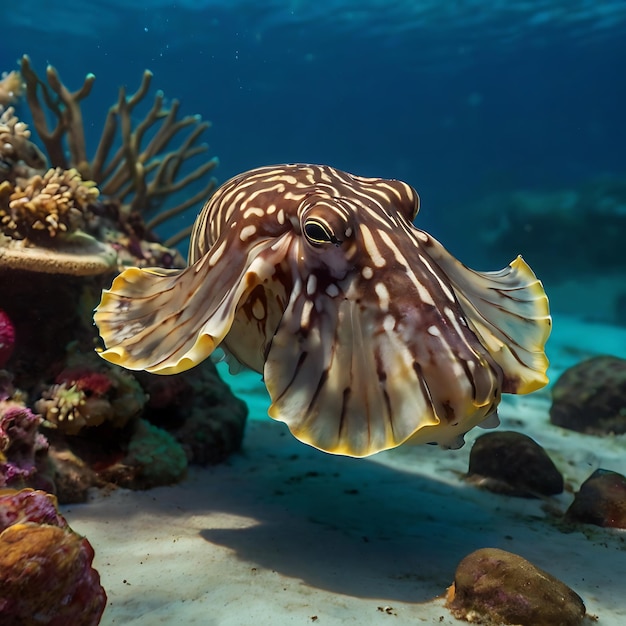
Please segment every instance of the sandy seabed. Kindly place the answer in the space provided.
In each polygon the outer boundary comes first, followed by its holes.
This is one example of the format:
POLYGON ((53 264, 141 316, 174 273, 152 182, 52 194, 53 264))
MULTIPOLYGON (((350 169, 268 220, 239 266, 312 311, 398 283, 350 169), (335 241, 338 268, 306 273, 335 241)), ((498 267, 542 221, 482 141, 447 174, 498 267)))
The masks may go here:
MULTIPOLYGON (((164 624, 233 626, 299 624, 341 625, 354 624, 461 624, 445 609, 442 595, 452 582, 456 566, 463 557, 480 547, 498 547, 521 555, 564 581, 584 599, 588 613, 598 618, 598 626, 626 625, 626 532, 581 525, 578 531, 563 532, 553 512, 566 510, 580 484, 598 467, 626 474, 626 437, 596 438, 560 429, 548 423, 549 390, 522 397, 505 396, 500 409, 501 429, 521 431, 537 440, 549 453, 566 479, 566 493, 545 502, 500 496, 479 490, 463 482, 472 441, 484 431, 476 429, 467 435, 464 449, 449 452, 431 446, 403 447, 360 460, 327 455, 296 441, 283 425, 264 418, 268 402, 258 375, 248 373, 227 379, 234 391, 248 401, 251 415, 242 451, 220 466, 193 470, 180 485, 143 492, 119 490, 107 495, 96 494, 88 504, 62 507, 72 527, 89 538, 96 552, 95 563, 109 598, 102 625, 147 626, 164 624)), ((549 349, 553 382, 566 367, 598 353, 626 357, 626 329, 587 323, 557 315, 549 349)))

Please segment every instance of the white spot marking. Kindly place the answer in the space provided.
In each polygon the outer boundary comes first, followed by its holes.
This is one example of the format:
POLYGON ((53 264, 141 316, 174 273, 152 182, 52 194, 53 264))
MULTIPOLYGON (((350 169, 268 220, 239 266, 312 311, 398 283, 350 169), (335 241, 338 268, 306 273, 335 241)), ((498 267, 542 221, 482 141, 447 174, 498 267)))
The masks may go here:
POLYGON ((458 322, 457 316, 453 310, 449 306, 444 306, 444 312, 446 316, 449 320, 457 333, 458 333, 459 337, 465 338, 463 332, 458 322))
POLYGON ((311 296, 312 295, 316 292, 317 288, 317 279, 315 275, 311 274, 309 276, 307 280, 306 291, 307 295, 311 296))
POLYGON ((285 217, 284 210, 282 209, 280 209, 277 214, 277 219, 278 223, 282 225, 285 221, 285 217))
POLYGON ((421 301, 432 306, 435 306, 435 303, 429 290, 420 283, 419 281, 415 280, 414 284, 415 284, 419 297, 421 301))
POLYGON ((226 240, 223 240, 221 244, 214 250, 210 254, 208 262, 209 262, 209 267, 213 267, 219 260, 221 258, 226 246, 226 240))
POLYGON ((308 328, 310 323, 310 318, 311 312, 313 308, 313 302, 310 300, 306 300, 303 307, 301 318, 301 324, 302 328, 308 328))
POLYGON ((448 287, 439 277, 434 271, 432 266, 424 256, 420 254, 419 257, 422 262, 427 268, 434 278, 438 283, 448 299, 454 303, 456 302, 454 297, 452 293, 448 287))
POLYGON ((265 214, 264 210, 258 207, 251 207, 244 211, 243 215, 243 219, 248 219, 252 216, 263 217, 265 214))
POLYGON ((401 265, 409 266, 409 265, 405 257, 395 243, 391 238, 386 232, 381 230, 379 234, 384 244, 386 244, 393 254, 397 262, 401 265))
POLYGON ((334 283, 330 283, 326 288, 325 293, 331 297, 335 297, 339 295, 339 289, 334 283))
POLYGON ((368 280, 372 278, 373 276, 373 272, 372 268, 368 266, 364 266, 361 272, 363 277, 368 280))
POLYGON ((239 237, 242 242, 244 242, 255 234, 257 230, 256 226, 252 224, 242 227, 239 237))
POLYGON ((252 312, 254 316, 257 320, 263 320, 265 317, 265 308, 263 303, 260 299, 256 299, 252 306, 252 312))
POLYGON ((390 299, 390 295, 388 290, 384 284, 380 282, 377 282, 374 288, 377 295, 379 299, 379 304, 382 311, 387 312, 389 308, 390 299))
POLYGON ((375 267, 385 267, 386 262, 375 243, 373 236, 369 228, 361 224, 360 230, 366 250, 375 267))
POLYGON ((292 200, 297 202, 301 201, 304 197, 304 193, 294 193, 291 191, 288 191, 284 192, 283 197, 286 200, 292 200))
POLYGON ((383 325, 382 323, 383 328, 386 332, 390 332, 394 329, 395 323, 395 319, 394 317, 390 315, 386 315, 383 320, 383 325))

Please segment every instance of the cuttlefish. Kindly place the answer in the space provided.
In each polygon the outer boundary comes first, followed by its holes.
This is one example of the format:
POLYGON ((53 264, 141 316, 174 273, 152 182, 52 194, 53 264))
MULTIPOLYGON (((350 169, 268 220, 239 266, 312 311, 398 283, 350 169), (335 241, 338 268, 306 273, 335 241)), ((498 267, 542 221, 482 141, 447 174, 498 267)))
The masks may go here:
POLYGON ((212 195, 197 218, 191 236, 187 269, 178 270, 127 268, 104 293, 94 316, 106 348, 99 353, 104 359, 130 369, 171 375, 194 367, 220 347, 230 359, 261 373, 271 399, 270 417, 285 422, 296 438, 326 452, 361 457, 408 442, 460 447, 465 433, 476 425, 497 426, 497 409, 502 393, 526 394, 547 384, 545 345, 551 326, 548 301, 541 283, 520 255, 500 272, 474 272, 453 257, 434 237, 412 225, 420 206, 418 193, 404 181, 355 176, 325 165, 290 164, 258 168, 231 178, 212 195))

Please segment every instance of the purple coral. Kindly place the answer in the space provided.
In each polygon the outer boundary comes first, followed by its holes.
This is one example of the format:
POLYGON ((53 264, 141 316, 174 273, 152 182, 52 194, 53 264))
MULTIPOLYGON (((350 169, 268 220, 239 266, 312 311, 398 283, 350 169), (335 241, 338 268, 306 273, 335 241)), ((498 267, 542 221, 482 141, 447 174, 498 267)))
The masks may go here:
POLYGON ((15 329, 13 324, 7 313, 0 309, 0 368, 4 367, 10 358, 13 352, 15 344, 15 329))
POLYGON ((30 489, 15 490, 9 489, 0 493, 0 533, 10 526, 30 522, 57 526, 61 528, 68 528, 67 522, 57 509, 55 497, 50 494, 30 489))
POLYGON ((12 402, 5 402, 0 404, 0 487, 11 486, 23 486, 34 485, 41 477, 37 475, 36 457, 38 452, 47 449, 47 440, 37 431, 41 419, 29 409, 21 404, 12 402))

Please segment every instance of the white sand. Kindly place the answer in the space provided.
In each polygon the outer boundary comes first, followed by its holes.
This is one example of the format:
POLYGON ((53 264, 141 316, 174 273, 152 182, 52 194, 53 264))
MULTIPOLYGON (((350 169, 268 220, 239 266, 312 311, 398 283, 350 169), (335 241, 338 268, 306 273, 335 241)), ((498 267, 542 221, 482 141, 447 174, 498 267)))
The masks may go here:
MULTIPOLYGON (((476 548, 494 546, 518 553, 567 583, 583 597, 589 613, 599 616, 598 626, 626 625, 626 533, 588 526, 586 532, 562 533, 552 522, 545 503, 484 493, 462 482, 472 440, 484 431, 477 429, 467 436, 469 445, 458 451, 444 451, 430 446, 404 447, 363 460, 329 456, 298 443, 282 425, 262 418, 267 401, 257 376, 245 374, 231 380, 233 387, 249 401, 252 417, 247 430, 243 451, 219 467, 192 471, 183 485, 144 492, 117 491, 85 505, 63 508, 71 527, 87 536, 96 550, 96 565, 110 600, 102 624, 145 626, 159 624, 244 625, 297 624, 457 624, 438 597, 452 581, 457 562, 476 548)), ((565 477, 569 491, 549 501, 552 509, 565 510, 581 482, 600 466, 626 474, 626 437, 596 438, 568 432, 548 424, 549 393, 543 390, 528 397, 506 397, 501 408, 502 428, 524 431, 547 449, 565 477)), ((550 346, 553 379, 566 367, 592 354, 605 353, 626 356, 626 329, 581 324, 570 318, 557 318, 550 346)))

